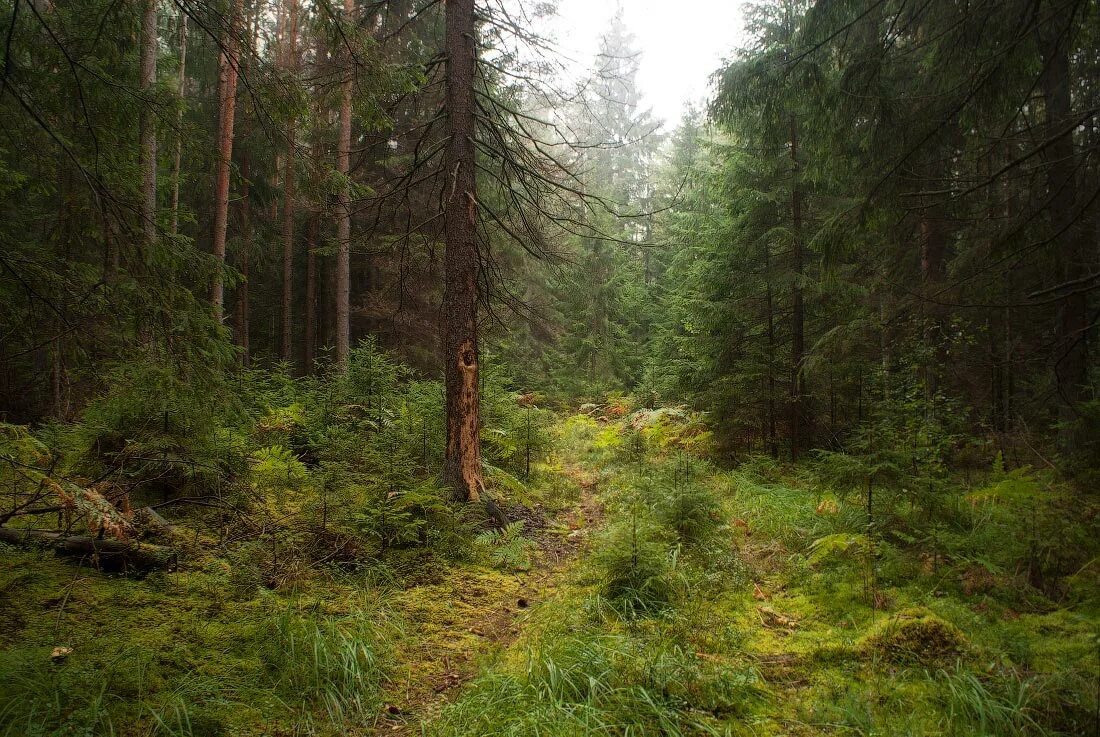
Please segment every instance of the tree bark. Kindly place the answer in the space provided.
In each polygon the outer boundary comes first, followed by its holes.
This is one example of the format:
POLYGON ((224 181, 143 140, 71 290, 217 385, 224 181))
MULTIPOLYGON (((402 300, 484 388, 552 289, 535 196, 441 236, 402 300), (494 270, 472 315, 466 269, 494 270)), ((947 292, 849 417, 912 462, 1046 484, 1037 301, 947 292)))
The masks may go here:
POLYGON ((313 213, 309 220, 307 240, 306 304, 305 327, 305 371, 308 375, 313 373, 317 347, 317 265, 316 250, 318 246, 319 232, 319 221, 317 213, 313 213))
MULTIPOLYGON (((1073 18, 1071 13, 1060 12, 1052 14, 1052 20, 1038 30, 1038 45, 1043 67, 1039 82, 1045 108, 1045 122, 1049 142, 1045 156, 1048 204, 1052 228, 1060 234, 1055 240, 1058 245, 1055 251, 1056 272, 1063 283, 1075 282, 1085 274, 1089 248, 1087 231, 1076 211, 1078 198, 1076 176, 1078 161, 1073 138, 1071 84, 1070 52, 1073 18)), ((1087 380, 1088 364, 1087 335, 1088 327, 1087 296, 1084 290, 1072 290, 1059 302, 1054 332, 1054 372, 1059 401, 1057 418, 1059 423, 1059 444, 1063 452, 1074 452, 1081 441, 1075 427, 1083 388, 1087 380)))
POLYGON ((445 160, 446 188, 444 205, 445 225, 445 279, 442 309, 442 346, 445 380, 447 440, 444 467, 444 480, 453 490, 457 498, 472 502, 480 500, 482 478, 479 427, 479 354, 477 321, 479 260, 476 242, 476 211, 474 86, 476 65, 474 0, 449 0, 446 5, 446 101, 448 136, 445 160))
POLYGON ((152 102, 152 97, 156 80, 157 32, 157 0, 144 0, 141 41, 139 84, 144 103, 141 110, 139 123, 140 151, 140 166, 142 174, 142 191, 140 209, 143 245, 146 259, 156 243, 156 214, 157 144, 152 102))
POLYGON ((243 367, 250 367, 250 298, 249 291, 250 253, 252 245, 252 215, 250 185, 250 158, 246 155, 242 158, 240 171, 242 183, 241 188, 240 214, 241 241, 237 264, 243 278, 237 288, 237 304, 235 312, 235 322, 236 340, 241 349, 240 359, 243 367))
POLYGON ((792 345, 790 430, 792 459, 797 461, 803 448, 806 419, 805 392, 803 371, 805 359, 805 337, 804 328, 805 316, 803 291, 801 281, 804 263, 802 236, 802 194, 798 182, 800 167, 797 156, 799 143, 797 125, 792 115, 790 122, 790 155, 792 164, 791 209, 793 236, 791 254, 793 276, 792 283, 792 345))
POLYGON ((182 160, 184 102, 186 95, 187 16, 181 8, 179 15, 178 23, 179 41, 179 65, 177 73, 176 88, 178 104, 175 147, 172 174, 172 184, 170 222, 169 233, 174 236, 178 234, 179 210, 179 200, 182 160))
MULTIPOLYGON (((352 99, 354 76, 354 60, 349 60, 341 87, 341 102, 339 135, 337 147, 337 170, 344 179, 338 196, 337 209, 337 243, 338 249, 335 270, 336 291, 335 298, 335 324, 336 362, 339 367, 345 367, 350 353, 350 248, 351 226, 350 199, 350 161, 352 114, 352 99)), ((344 16, 346 22, 351 22, 354 9, 354 0, 344 0, 344 16)))
POLYGON ((215 177, 215 203, 213 241, 213 253, 219 269, 214 275, 211 296, 216 315, 221 319, 224 302, 224 287, 223 276, 220 270, 225 261, 228 214, 230 168, 232 159, 234 122, 239 53, 237 34, 243 7, 243 0, 234 0, 232 13, 219 57, 219 83, 218 88, 219 104, 218 153, 215 177))
POLYGON ((764 262, 764 276, 766 288, 765 303, 767 325, 766 330, 767 349, 766 414, 766 444, 769 454, 773 457, 778 457, 778 453, 775 408, 775 387, 776 383, 775 368, 776 344, 774 308, 770 251, 771 247, 767 239, 762 239, 764 262))
MULTIPOLYGON (((295 192, 296 133, 295 128, 296 122, 292 117, 289 123, 287 133, 287 152, 285 163, 283 187, 284 199, 282 231, 283 241, 282 276, 282 305, 281 356, 284 361, 291 361, 293 357, 292 313, 293 307, 293 260, 294 256, 295 192)), ((294 77, 297 73, 297 60, 298 0, 287 0, 287 32, 285 62, 288 72, 294 77)))
POLYGON ((932 402, 939 388, 940 380, 947 359, 943 344, 946 316, 942 307, 936 303, 937 295, 946 280, 946 258, 948 235, 942 212, 937 205, 929 204, 921 216, 919 225, 921 277, 923 297, 921 304, 924 320, 922 335, 924 346, 924 354, 921 360, 920 370, 926 401, 932 402))

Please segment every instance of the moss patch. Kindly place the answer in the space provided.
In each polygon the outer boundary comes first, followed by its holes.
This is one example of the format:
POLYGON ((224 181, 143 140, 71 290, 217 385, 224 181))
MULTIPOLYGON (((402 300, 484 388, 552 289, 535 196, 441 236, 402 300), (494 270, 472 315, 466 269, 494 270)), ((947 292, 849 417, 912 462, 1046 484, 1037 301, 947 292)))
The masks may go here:
POLYGON ((949 663, 965 656, 969 650, 969 645, 963 633, 956 627, 928 610, 916 608, 901 611, 877 624, 860 643, 860 649, 867 656, 884 658, 890 662, 927 665, 949 663))

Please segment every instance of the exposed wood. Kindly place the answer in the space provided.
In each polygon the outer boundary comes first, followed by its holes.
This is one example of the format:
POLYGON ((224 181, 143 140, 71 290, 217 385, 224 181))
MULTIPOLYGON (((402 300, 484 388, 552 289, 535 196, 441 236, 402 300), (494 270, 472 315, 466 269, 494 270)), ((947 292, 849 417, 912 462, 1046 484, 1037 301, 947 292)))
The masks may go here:
POLYGON ((238 256, 238 266, 242 279, 237 288, 237 304, 235 312, 235 325, 236 341, 241 350, 240 359, 243 366, 248 367, 251 362, 250 337, 250 283, 250 254, 252 246, 253 234, 250 177, 251 173, 250 160, 247 155, 242 158, 240 171, 241 175, 240 223, 241 241, 238 256))
POLYGON ((317 285, 317 258, 316 251, 319 245, 319 217, 315 211, 310 217, 307 232, 307 258, 306 281, 304 368, 306 374, 313 374, 317 351, 317 322, 318 308, 317 285))
POLYGON ((177 528, 152 507, 147 506, 138 509, 133 512, 132 517, 139 527, 147 531, 152 532, 158 535, 169 537, 177 533, 177 528))
POLYGON ((804 265, 803 242, 803 197, 799 182, 801 166, 798 157, 799 138, 797 123, 792 115, 790 122, 790 154, 792 170, 791 198, 792 238, 791 250, 792 276, 791 294, 792 304, 791 327, 792 333, 791 351, 790 428, 791 454, 793 461, 798 459, 806 443, 807 405, 804 370, 806 356, 805 341, 805 312, 802 279, 804 265))
POLYGON ((473 502, 481 499, 482 481, 479 404, 478 285, 479 263, 475 234, 477 202, 475 170, 475 124, 474 87, 476 64, 474 0, 449 0, 446 5, 445 41, 447 54, 446 99, 448 140, 445 157, 446 188, 444 205, 445 227, 445 281, 442 308, 442 350, 444 363, 446 406, 446 448, 443 477, 457 498, 473 502))

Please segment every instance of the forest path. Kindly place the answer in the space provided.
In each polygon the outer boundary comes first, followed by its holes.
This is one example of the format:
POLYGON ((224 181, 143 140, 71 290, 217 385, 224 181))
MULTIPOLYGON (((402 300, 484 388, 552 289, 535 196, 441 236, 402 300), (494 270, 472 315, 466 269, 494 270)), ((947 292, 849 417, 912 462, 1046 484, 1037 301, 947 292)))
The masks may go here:
POLYGON ((567 580, 573 565, 587 548, 590 533, 603 525, 603 510, 595 494, 600 475, 577 460, 568 458, 553 476, 551 484, 578 488, 577 501, 553 514, 545 515, 537 504, 533 510, 518 506, 507 509, 510 518, 524 520, 524 534, 537 546, 527 571, 505 571, 478 564, 446 565, 426 572, 424 583, 397 592, 392 602, 404 622, 405 636, 401 638, 393 674, 383 693, 386 705, 374 733, 381 735, 421 735, 422 727, 461 691, 461 686, 476 676, 484 663, 500 655, 523 634, 533 606, 554 598, 567 580))

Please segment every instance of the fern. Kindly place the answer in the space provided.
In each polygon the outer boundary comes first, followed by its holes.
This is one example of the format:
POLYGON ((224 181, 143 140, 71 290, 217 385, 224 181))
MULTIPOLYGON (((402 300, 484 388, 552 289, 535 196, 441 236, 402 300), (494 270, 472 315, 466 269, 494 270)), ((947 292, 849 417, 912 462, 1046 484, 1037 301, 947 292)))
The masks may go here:
POLYGON ((521 519, 510 523, 501 528, 488 530, 477 535, 477 543, 489 549, 492 562, 498 567, 509 570, 518 571, 525 571, 531 568, 531 553, 535 547, 535 543, 522 535, 524 523, 521 519))

